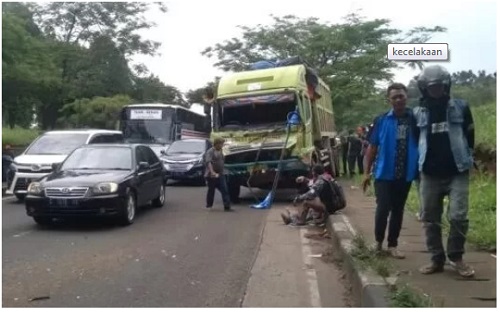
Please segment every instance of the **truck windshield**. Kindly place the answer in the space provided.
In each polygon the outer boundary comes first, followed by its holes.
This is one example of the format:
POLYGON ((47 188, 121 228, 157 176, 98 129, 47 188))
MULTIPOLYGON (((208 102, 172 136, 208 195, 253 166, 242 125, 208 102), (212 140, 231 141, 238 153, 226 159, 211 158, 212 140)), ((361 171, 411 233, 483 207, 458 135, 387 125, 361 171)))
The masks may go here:
POLYGON ((85 133, 53 133, 51 134, 45 134, 37 139, 28 149, 25 154, 34 155, 67 155, 80 146, 86 144, 89 134, 85 133))
POLYGON ((221 101, 221 106, 220 125, 222 128, 235 127, 246 127, 268 125, 282 123, 286 123, 287 114, 291 111, 295 110, 297 104, 293 94, 281 94, 277 95, 269 95, 253 97, 230 99, 221 101))

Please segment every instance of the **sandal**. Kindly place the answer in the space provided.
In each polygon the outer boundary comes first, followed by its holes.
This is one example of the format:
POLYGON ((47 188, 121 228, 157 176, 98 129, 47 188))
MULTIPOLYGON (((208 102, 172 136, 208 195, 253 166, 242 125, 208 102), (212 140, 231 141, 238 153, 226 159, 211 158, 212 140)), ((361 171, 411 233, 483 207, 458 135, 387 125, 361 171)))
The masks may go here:
POLYGON ((290 224, 292 220, 291 219, 290 217, 282 213, 281 216, 282 219, 285 224, 286 225, 290 224))
POLYGON ((460 276, 466 278, 473 277, 475 273, 474 269, 472 267, 461 260, 455 262, 451 261, 450 262, 451 267, 457 271, 460 276))
POLYGON ((435 262, 431 262, 433 263, 424 266, 419 269, 419 273, 427 275, 442 272, 444 271, 444 264, 437 263, 435 262))

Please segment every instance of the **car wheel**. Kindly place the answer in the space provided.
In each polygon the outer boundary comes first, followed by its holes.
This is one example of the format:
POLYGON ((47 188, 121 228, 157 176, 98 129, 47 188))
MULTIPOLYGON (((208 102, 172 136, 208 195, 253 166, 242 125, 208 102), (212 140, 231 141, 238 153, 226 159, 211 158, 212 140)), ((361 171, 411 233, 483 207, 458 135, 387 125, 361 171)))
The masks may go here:
POLYGON ((49 217, 45 217, 35 216, 37 217, 33 217, 34 221, 38 224, 43 226, 50 225, 53 223, 53 219, 49 217))
POLYGON ((120 224, 125 226, 133 223, 135 219, 135 217, 137 205, 133 192, 129 191, 127 195, 123 209, 122 214, 120 217, 120 224))
POLYGON ((161 185, 160 189, 160 193, 158 197, 152 201, 152 206, 155 207, 160 208, 164 206, 165 200, 165 186, 163 185, 161 185))
POLYGON ((15 195, 18 200, 19 201, 21 202, 22 200, 23 202, 26 196, 25 194, 15 194, 15 195))

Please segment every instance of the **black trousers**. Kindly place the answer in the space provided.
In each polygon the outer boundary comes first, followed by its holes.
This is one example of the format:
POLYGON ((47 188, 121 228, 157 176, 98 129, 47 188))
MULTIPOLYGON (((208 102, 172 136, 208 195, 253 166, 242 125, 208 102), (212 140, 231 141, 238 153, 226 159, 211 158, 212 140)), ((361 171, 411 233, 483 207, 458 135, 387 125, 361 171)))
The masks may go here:
POLYGON ((378 243, 382 243, 384 240, 386 230, 389 216, 390 216, 388 234, 388 247, 398 247, 398 240, 402 225, 405 205, 411 186, 411 182, 407 182, 403 180, 399 181, 392 181, 376 180, 374 184, 376 199, 375 228, 375 238, 378 243))
POLYGON ((348 157, 349 173, 352 175, 356 174, 355 173, 355 167, 357 164, 358 168, 358 172, 359 174, 363 174, 363 156, 361 155, 355 155, 353 156, 349 155, 348 157))

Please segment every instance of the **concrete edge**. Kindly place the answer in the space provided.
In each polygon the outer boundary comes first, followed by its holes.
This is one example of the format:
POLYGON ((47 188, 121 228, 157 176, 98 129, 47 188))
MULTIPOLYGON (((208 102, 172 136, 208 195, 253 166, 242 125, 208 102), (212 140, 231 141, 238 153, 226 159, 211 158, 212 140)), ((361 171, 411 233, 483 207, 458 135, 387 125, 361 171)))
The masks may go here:
MULTIPOLYGON (((342 266, 352 286, 352 293, 355 304, 359 307, 389 307, 389 284, 385 279, 373 272, 361 270, 357 264, 355 259, 351 256, 351 252, 354 246, 353 241, 356 234, 346 216, 342 214, 329 215, 327 226, 331 234, 331 238, 335 249, 340 252, 343 261, 342 266)), ((391 281, 392 285, 396 281, 391 281)))

